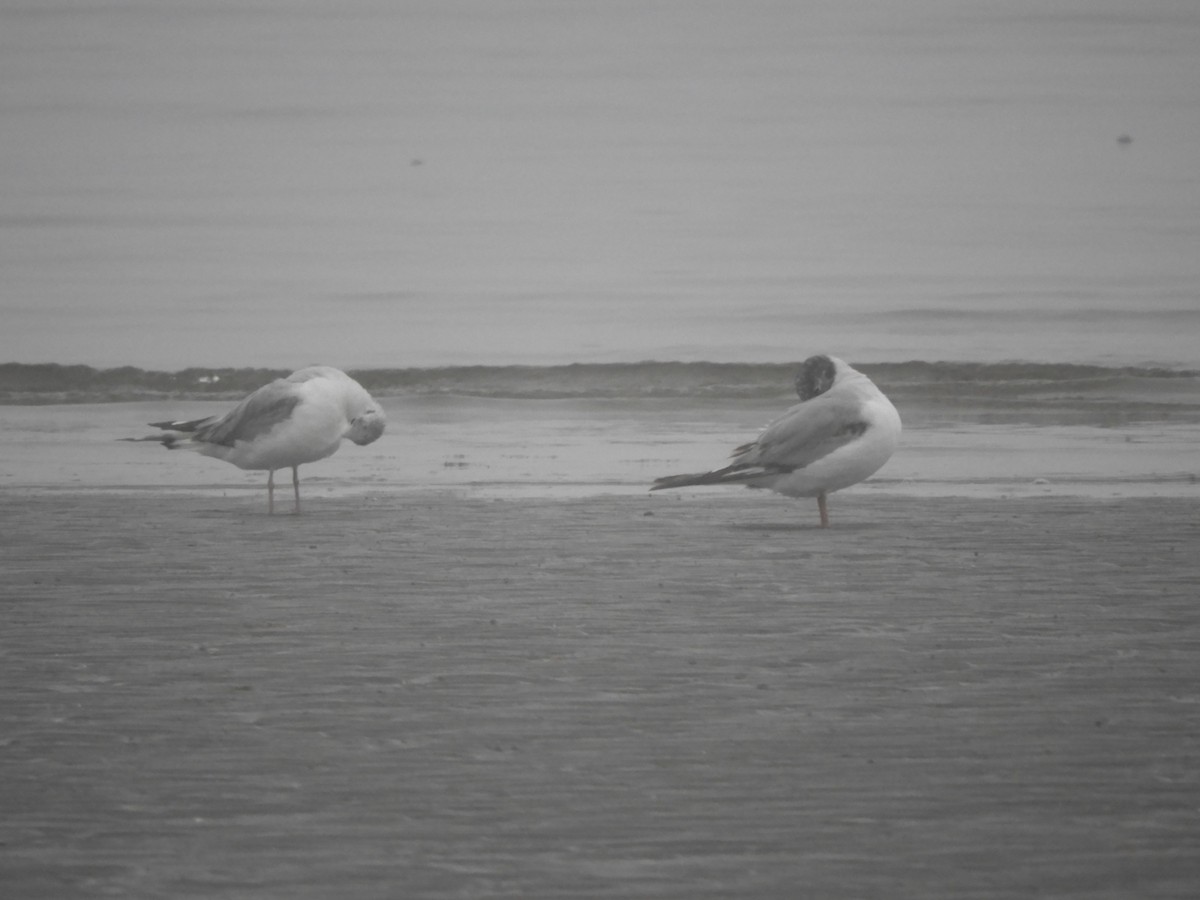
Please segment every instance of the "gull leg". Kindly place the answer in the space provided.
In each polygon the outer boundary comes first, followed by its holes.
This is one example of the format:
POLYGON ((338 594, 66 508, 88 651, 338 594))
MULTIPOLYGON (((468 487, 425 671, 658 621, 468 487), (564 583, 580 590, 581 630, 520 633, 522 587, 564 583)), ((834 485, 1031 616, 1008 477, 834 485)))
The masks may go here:
POLYGON ((273 476, 274 470, 269 470, 268 483, 268 507, 269 515, 273 515, 274 511, 273 504, 273 497, 274 487, 273 476))
POLYGON ((300 492, 299 485, 298 466, 292 466, 293 474, 294 504, 294 514, 300 514, 300 492))
POLYGON ((823 491, 818 494, 817 498, 820 516, 820 527, 825 528, 829 527, 829 519, 827 507, 827 500, 826 493, 823 491))

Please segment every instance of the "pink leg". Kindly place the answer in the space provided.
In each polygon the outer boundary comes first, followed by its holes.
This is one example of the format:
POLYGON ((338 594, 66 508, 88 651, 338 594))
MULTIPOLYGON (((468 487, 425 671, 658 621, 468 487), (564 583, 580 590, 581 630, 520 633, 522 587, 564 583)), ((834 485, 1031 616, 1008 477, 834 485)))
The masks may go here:
POLYGON ((298 466, 293 466, 294 510, 294 514, 300 514, 300 494, 299 485, 298 466))
POLYGON ((829 518, 828 514, 826 493, 822 491, 817 497, 821 523, 820 527, 825 528, 829 527, 829 518))
POLYGON ((273 475, 274 470, 269 470, 268 483, 268 507, 269 515, 273 515, 274 512, 273 497, 274 488, 273 475))

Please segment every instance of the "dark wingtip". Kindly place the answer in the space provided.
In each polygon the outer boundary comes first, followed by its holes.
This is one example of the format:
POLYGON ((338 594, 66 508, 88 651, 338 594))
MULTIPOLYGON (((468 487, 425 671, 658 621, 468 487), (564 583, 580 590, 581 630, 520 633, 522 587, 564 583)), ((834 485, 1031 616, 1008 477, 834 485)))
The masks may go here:
POLYGON ((160 422, 148 423, 152 427, 167 430, 187 432, 191 432, 196 430, 201 426, 206 424, 212 420, 213 416, 209 416, 198 419, 185 421, 183 420, 169 420, 160 422))
POLYGON ((162 435, 155 435, 139 438, 120 438, 115 440, 122 442, 158 442, 168 449, 177 449, 177 445, 179 440, 178 436, 168 434, 162 435))
POLYGON ((650 489, 650 491, 713 483, 713 477, 715 473, 700 473, 698 474, 688 474, 665 476, 655 479, 650 489))

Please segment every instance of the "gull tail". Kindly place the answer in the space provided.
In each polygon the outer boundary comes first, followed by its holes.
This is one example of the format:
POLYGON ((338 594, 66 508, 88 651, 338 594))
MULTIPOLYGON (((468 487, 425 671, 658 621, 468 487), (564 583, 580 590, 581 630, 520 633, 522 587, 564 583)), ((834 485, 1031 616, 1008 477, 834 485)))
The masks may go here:
POLYGON ((155 423, 149 423, 151 427, 162 429, 168 431, 188 433, 194 432, 204 425, 212 421, 214 417, 210 416, 199 419, 187 421, 167 421, 155 423))
POLYGON ((162 433, 136 438, 120 438, 119 441, 132 442, 155 442, 160 443, 168 449, 176 449, 181 441, 187 438, 187 434, 179 432, 164 432, 162 433))
POLYGON ((733 465, 709 472, 666 476, 655 479, 650 489, 652 491, 690 486, 724 484, 741 484, 766 474, 761 466, 749 467, 742 465, 733 465))
POLYGON ((204 425, 212 421, 214 417, 210 416, 201 419, 186 421, 167 421, 155 423, 150 423, 151 427, 164 429, 159 433, 137 438, 123 438, 118 440, 133 442, 159 442, 168 449, 175 449, 180 446, 180 442, 188 439, 190 435, 204 425))

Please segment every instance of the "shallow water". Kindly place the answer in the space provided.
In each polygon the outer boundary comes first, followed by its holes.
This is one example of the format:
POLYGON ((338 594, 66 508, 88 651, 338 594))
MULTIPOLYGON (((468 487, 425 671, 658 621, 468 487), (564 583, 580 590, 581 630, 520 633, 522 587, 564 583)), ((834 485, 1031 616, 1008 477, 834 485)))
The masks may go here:
POLYGON ((117 5, 70 1, 0 8, 0 112, 7 124, 0 138, 0 360, 152 366, 298 366, 317 361, 348 367, 678 359, 786 361, 824 350, 858 361, 1017 359, 1199 367, 1196 232, 1200 185, 1194 150, 1200 140, 1200 8, 1187 0, 1022 0, 997 6, 922 0, 913 3, 619 2, 590 5, 442 0, 213 4, 184 0, 133 0, 117 5))

